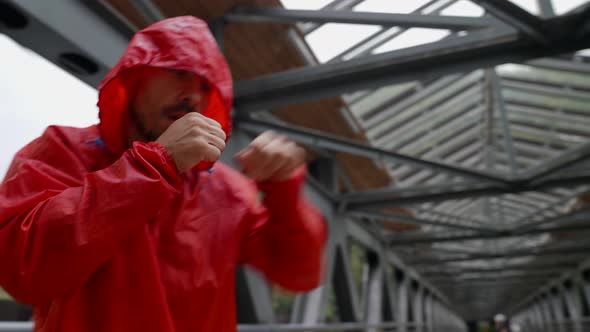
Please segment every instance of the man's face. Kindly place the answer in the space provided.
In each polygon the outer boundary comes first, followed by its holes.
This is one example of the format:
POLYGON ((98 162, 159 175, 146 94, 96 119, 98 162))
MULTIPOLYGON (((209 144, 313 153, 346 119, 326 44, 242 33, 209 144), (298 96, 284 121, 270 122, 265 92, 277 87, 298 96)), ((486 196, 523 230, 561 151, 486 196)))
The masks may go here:
POLYGON ((154 141, 175 121, 190 112, 203 112, 207 105, 208 87, 205 81, 191 72, 153 68, 148 67, 142 70, 139 76, 134 98, 131 104, 129 136, 130 141, 141 141, 145 142, 154 141))

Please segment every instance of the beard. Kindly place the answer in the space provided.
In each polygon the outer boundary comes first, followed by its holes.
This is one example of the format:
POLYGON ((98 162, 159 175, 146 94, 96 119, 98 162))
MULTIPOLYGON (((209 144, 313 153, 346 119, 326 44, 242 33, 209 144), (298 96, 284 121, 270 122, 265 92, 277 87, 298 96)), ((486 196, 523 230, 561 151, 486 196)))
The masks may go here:
MULTIPOLYGON (((133 107, 129 113, 129 115, 131 124, 135 131, 136 138, 143 142, 151 142, 156 141, 163 132, 157 132, 157 130, 150 129, 147 124, 150 123, 146 118, 146 114, 138 111, 133 107)), ((195 110, 196 106, 185 100, 183 100, 175 104, 164 107, 161 112, 163 117, 173 117, 189 113, 195 110)))
POLYGON ((134 109, 130 111, 130 117, 131 125, 134 127, 140 141, 145 142, 151 142, 155 141, 159 138, 160 134, 153 131, 147 128, 145 124, 146 122, 143 115, 139 112, 134 109))

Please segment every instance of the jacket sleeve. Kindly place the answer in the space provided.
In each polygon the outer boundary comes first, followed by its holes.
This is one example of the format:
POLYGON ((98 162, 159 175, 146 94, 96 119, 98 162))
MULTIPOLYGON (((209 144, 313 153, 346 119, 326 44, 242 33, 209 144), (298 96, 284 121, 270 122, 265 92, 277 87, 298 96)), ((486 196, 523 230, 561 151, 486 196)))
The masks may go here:
POLYGON ((292 178, 286 181, 259 185, 260 190, 265 194, 263 205, 254 200, 250 204, 249 210, 246 216, 249 227, 241 251, 241 260, 259 270, 271 281, 286 289, 293 291, 308 291, 318 286, 322 281, 323 251, 326 240, 326 224, 317 209, 307 202, 301 192, 305 177, 305 168, 300 168, 292 178))
MULTIPOLYGON (((83 285, 97 269, 115 253, 131 235, 139 233, 144 226, 175 193, 175 181, 179 181, 174 165, 162 146, 153 143, 147 144, 137 143, 110 166, 98 171, 76 176, 43 162, 42 154, 51 154, 53 145, 45 142, 43 152, 33 154, 19 153, 0 188, 0 285, 19 302, 34 305, 43 305, 56 298, 68 295, 83 285)), ((76 162, 73 158, 62 163, 76 162)))

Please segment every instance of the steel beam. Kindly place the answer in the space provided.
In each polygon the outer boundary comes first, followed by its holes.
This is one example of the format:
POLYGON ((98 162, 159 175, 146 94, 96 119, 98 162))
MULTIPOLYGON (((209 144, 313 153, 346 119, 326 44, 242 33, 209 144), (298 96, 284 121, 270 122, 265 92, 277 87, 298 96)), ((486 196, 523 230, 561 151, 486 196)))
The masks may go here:
MULTIPOLYGON (((410 281, 408 276, 404 275, 402 280, 399 281, 397 285, 398 286, 396 294, 397 294, 397 309, 398 309, 396 317, 398 318, 395 320, 403 325, 409 323, 409 295, 410 281)), ((407 331, 404 326, 399 332, 405 332, 407 331)))
POLYGON ((503 98, 501 89, 500 80, 495 70, 490 70, 491 87, 493 95, 493 103, 495 107, 499 112, 504 136, 505 143, 505 148, 507 152, 510 165, 511 172, 513 176, 516 176, 518 172, 518 168, 516 160, 516 153, 514 147, 512 136, 510 128, 510 124, 508 119, 506 106, 503 98))
POLYGON ((528 65, 542 68, 558 70, 568 71, 576 73, 581 73, 586 74, 590 73, 590 65, 586 63, 582 63, 570 61, 562 59, 554 58, 543 58, 541 59, 533 60, 526 63, 528 65))
POLYGON ((372 250, 383 253, 384 264, 389 264, 399 270, 404 272, 404 274, 419 282, 423 286, 436 296, 439 300, 449 305, 449 300, 441 293, 437 289, 433 287, 425 280, 411 267, 405 264, 394 252, 383 247, 382 242, 378 240, 365 228, 355 222, 346 222, 344 227, 341 225, 335 226, 331 228, 331 232, 345 228, 346 235, 361 243, 364 246, 372 250))
POLYGON ((408 323, 404 324, 397 322, 387 322, 376 324, 371 324, 362 322, 346 323, 331 323, 307 325, 283 324, 246 325, 242 324, 238 325, 237 332, 266 332, 289 331, 296 332, 319 331, 349 331, 358 332, 358 331, 374 329, 379 330, 387 330, 402 331, 405 327, 411 331, 416 329, 418 325, 413 323, 408 323))
POLYGON ((354 59, 341 63, 332 63, 275 74, 254 80, 239 82, 236 86, 236 105, 241 106, 242 111, 263 109, 284 104, 319 98, 401 82, 412 81, 426 77, 437 77, 452 73, 467 71, 482 67, 487 67, 509 62, 521 62, 537 58, 571 52, 589 47, 590 40, 582 38, 578 39, 573 36, 586 16, 583 12, 567 16, 553 18, 546 21, 548 27, 563 34, 560 38, 552 42, 550 47, 533 43, 527 38, 513 34, 511 29, 500 29, 475 31, 463 37, 447 39, 440 42, 354 59))
POLYGON ((567 309, 569 321, 570 320, 574 322, 573 327, 574 332, 582 332, 582 327, 579 322, 582 317, 581 308, 581 303, 577 302, 574 296, 575 296, 573 287, 568 289, 562 283, 558 289, 561 294, 563 300, 567 309))
POLYGON ((281 8, 266 8, 246 6, 238 6, 225 14, 225 18, 230 22, 273 22, 282 23, 305 22, 325 24, 326 23, 377 25, 385 27, 412 27, 438 29, 444 29, 458 31, 489 28, 495 23, 492 19, 464 17, 409 14, 377 13, 373 12, 344 11, 330 10, 297 10, 281 8))
POLYGON ((413 311, 413 322, 419 325, 419 326, 416 332, 426 332, 422 328, 426 323, 424 319, 424 289, 418 285, 418 287, 413 293, 413 299, 412 303, 413 311))
POLYGON ((458 215, 441 212, 436 210, 431 210, 421 209, 415 213, 421 218, 425 217, 433 220, 437 220, 448 221, 453 220, 470 223, 471 224, 480 225, 484 223, 482 221, 474 218, 458 215))
POLYGON ((9 4, 27 19, 27 23, 24 27, 12 28, 2 26, 0 30, 18 43, 34 51, 91 86, 96 87, 112 67, 116 64, 125 49, 133 31, 105 8, 96 2, 68 0, 52 1, 18 0, 20 1, 2 1, 9 4), (83 57, 86 61, 79 61, 78 56, 83 57))
POLYGON ((421 275, 425 277, 448 276, 455 276, 464 274, 481 273, 489 273, 512 272, 524 273, 533 272, 546 271, 561 272, 565 269, 570 269, 576 266, 575 264, 548 264, 544 265, 536 264, 535 265, 505 266, 494 268, 469 268, 453 267, 454 268, 445 267, 440 269, 422 270, 421 275))
MULTIPOLYGON (((550 301, 547 295, 542 295, 539 299, 540 304, 545 317, 546 317, 545 323, 549 325, 549 324, 553 324, 556 322, 556 318, 551 308, 551 305, 549 301, 550 301)), ((549 327, 547 327, 547 331, 548 330, 552 329, 549 327)))
POLYGON ((547 162, 545 162, 538 166, 522 174, 526 178, 532 183, 540 181, 547 176, 558 172, 581 162, 588 160, 590 157, 590 143, 584 143, 569 150, 561 154, 547 162))
MULTIPOLYGON (((334 0, 322 8, 322 10, 351 10, 360 3, 365 0, 334 0)), ((299 23, 298 27, 301 31, 301 34, 306 35, 314 31, 322 26, 322 24, 306 23, 299 23)))
POLYGON ((453 262, 458 262, 478 260, 485 260, 500 259, 521 257, 553 255, 557 256, 561 255, 582 254, 590 252, 590 246, 582 246, 578 247, 555 248, 540 250, 536 249, 517 250, 500 253, 481 253, 458 257, 433 258, 425 259, 413 259, 413 265, 420 265, 437 264, 453 262))
POLYGON ((450 183, 446 184, 427 186, 417 186, 413 188, 401 188, 381 189, 359 193, 342 194, 340 200, 345 202, 347 209, 352 210, 368 209, 388 207, 403 206, 427 202, 436 202, 460 199, 474 198, 488 196, 494 196, 512 192, 509 186, 501 185, 492 185, 484 183, 466 184, 468 183, 450 183))
MULTIPOLYGON (((364 302, 364 307, 365 311, 364 313, 365 321, 370 324, 378 324, 383 322, 383 314, 384 292, 383 285, 385 281, 384 278, 384 265, 380 259, 375 266, 369 266, 369 270, 367 284, 367 290, 364 302)), ((377 329, 367 329, 366 332, 377 332, 377 329)))
POLYGON ((452 175, 464 177, 486 182, 501 183, 506 183, 505 179, 498 175, 491 174, 465 169, 425 160, 374 147, 363 143, 310 129, 264 120, 255 119, 247 117, 243 117, 238 119, 236 127, 249 133, 258 134, 268 130, 272 130, 285 135, 297 142, 317 148, 322 148, 365 157, 376 160, 390 160, 418 167, 426 168, 448 173, 452 175))
POLYGON ((354 281, 350 267, 350 261, 347 248, 343 248, 340 246, 336 249, 335 258, 334 272, 332 276, 332 284, 334 288, 337 306, 341 321, 350 322, 357 322, 359 313, 359 303, 357 291, 354 285, 354 281))
MULTIPOLYGON (((349 59, 367 54, 373 50, 384 44, 408 30, 410 28, 385 28, 385 27, 369 36, 333 57, 329 62, 340 61, 349 59)), ((425 14, 429 15, 438 14, 443 9, 454 3, 457 0, 450 1, 442 7, 432 12, 427 13, 423 11, 430 7, 439 0, 431 0, 407 14, 425 14)))
MULTIPOLYGON (((515 227, 510 231, 515 234, 524 234, 530 231, 533 231, 537 229, 542 229, 540 226, 547 224, 554 223, 577 223, 584 222, 584 223, 589 221, 587 214, 587 210, 579 210, 566 215, 564 219, 560 216, 552 218, 544 218, 540 220, 524 223, 518 223, 519 225, 515 227)), ((570 225, 574 227, 579 225, 570 225)))
POLYGON ((242 267, 236 272, 236 289, 237 317, 239 322, 246 323, 254 323, 258 324, 265 323, 271 323, 275 320, 272 306, 270 289, 263 276, 258 271, 242 267))
POLYGON ((347 61, 319 65, 266 76, 266 77, 236 83, 236 104, 242 112, 258 110, 291 103, 331 96, 343 93, 379 87, 384 85, 442 76, 448 74, 467 71, 481 67, 482 59, 470 57, 469 54, 482 52, 478 57, 507 48, 508 44, 511 48, 519 45, 518 38, 511 30, 480 30, 471 33, 464 37, 447 39, 443 41, 385 53, 365 56, 347 61), (440 66, 445 62, 449 66, 440 66))
POLYGON ((429 292, 425 297, 425 308, 424 308, 426 320, 426 330, 428 331, 432 331, 433 329, 433 319, 434 321, 433 312, 433 300, 432 296, 429 292))
POLYGON ((588 38, 590 35, 590 20, 587 19, 588 16, 590 16, 590 3, 585 3, 580 6, 572 11, 572 13, 576 13, 579 15, 583 16, 586 20, 581 20, 584 22, 582 27, 578 30, 577 37, 580 38, 588 38))
MULTIPOLYGON (((561 284, 567 280, 571 280, 575 281, 578 276, 589 268, 590 268, 590 260, 586 260, 578 265, 576 269, 570 270, 563 273, 560 277, 555 279, 549 283, 545 284, 544 286, 528 296, 514 306, 512 307, 512 311, 519 308, 524 307, 538 298, 543 298, 545 293, 550 291, 561 284)), ((582 285, 586 286, 587 283, 582 276, 583 283, 582 281, 582 285)), ((590 293, 590 291, 586 293, 586 289, 583 289, 587 298, 590 293)))
POLYGON ((579 186, 590 182, 590 171, 584 171, 582 172, 553 175, 538 180, 534 182, 528 182, 527 180, 517 181, 504 185, 481 183, 453 183, 407 188, 394 188, 380 189, 358 193, 354 193, 342 194, 339 199, 345 202, 347 208, 352 210, 361 209, 401 206, 429 202, 436 202, 456 199, 473 198, 546 190, 552 188, 579 186))
POLYGON ((543 20, 510 1, 502 0, 473 0, 486 10, 486 11, 500 20, 513 27, 528 37, 536 41, 545 45, 549 43, 543 20))
POLYGON ((437 226, 451 229, 473 231, 484 233, 496 234, 497 230, 494 228, 476 225, 467 225, 463 223, 455 223, 425 219, 420 219, 409 216, 394 213, 371 210, 355 210, 346 212, 349 217, 375 219, 385 221, 391 220, 395 222, 400 222, 419 226, 428 225, 437 226))
POLYGON ((537 0, 540 10, 541 14, 544 18, 548 18, 553 16, 555 15, 555 11, 553 5, 552 0, 537 0))
MULTIPOLYGON (((504 238, 515 238, 534 235, 547 234, 555 234, 571 232, 587 231, 590 230, 590 224, 585 223, 576 225, 568 225, 529 229, 525 231, 507 231, 485 234, 481 233, 461 235, 423 237, 409 238, 390 238, 390 245, 394 247, 399 246, 413 246, 417 244, 427 244, 451 242, 454 243, 462 241, 485 240, 494 240, 504 238)), ((590 221, 590 214, 586 211, 578 213, 574 213, 552 219, 551 222, 562 224, 590 221)))
POLYGON ((565 318, 562 308, 562 305, 563 307, 562 301, 558 293, 549 292, 549 295, 548 300, 555 318, 555 321, 558 323, 556 331, 561 332, 572 332, 568 330, 564 330, 564 326, 561 325, 565 318))
POLYGON ((140 14, 142 16, 147 20, 150 24, 167 18, 162 13, 156 4, 151 0, 130 0, 130 2, 140 14))
POLYGON ((459 284, 463 284, 473 282, 488 281, 495 281, 500 282, 514 280, 529 280, 534 279, 549 280, 559 275, 558 273, 554 272, 549 273, 543 272, 544 273, 518 274, 519 275, 512 274, 508 274, 504 275, 500 274, 478 275, 474 276, 455 276, 441 275, 434 277, 430 277, 429 280, 434 283, 455 282, 459 284))
POLYGON ((382 271, 383 275, 383 284, 382 289, 383 295, 382 310, 383 308, 382 315, 383 321, 395 321, 396 317, 396 309, 397 305, 396 301, 397 297, 396 295, 397 283, 394 276, 390 274, 390 270, 387 267, 388 265, 386 261, 382 264, 384 267, 382 271))

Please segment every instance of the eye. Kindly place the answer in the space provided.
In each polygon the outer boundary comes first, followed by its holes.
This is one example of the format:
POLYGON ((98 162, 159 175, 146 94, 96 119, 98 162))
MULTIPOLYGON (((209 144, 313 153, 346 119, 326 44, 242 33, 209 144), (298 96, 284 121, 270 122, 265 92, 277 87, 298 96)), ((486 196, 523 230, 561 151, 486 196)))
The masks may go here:
POLYGON ((184 79, 188 78, 192 76, 192 73, 188 71, 182 70, 170 70, 171 73, 176 77, 180 79, 184 79))

